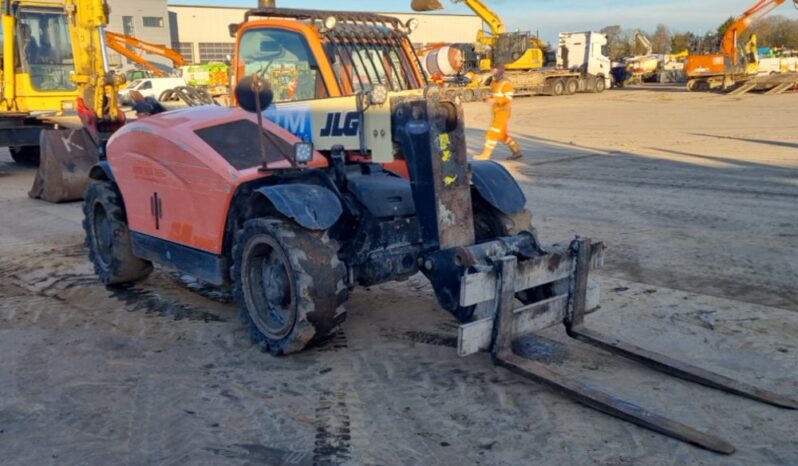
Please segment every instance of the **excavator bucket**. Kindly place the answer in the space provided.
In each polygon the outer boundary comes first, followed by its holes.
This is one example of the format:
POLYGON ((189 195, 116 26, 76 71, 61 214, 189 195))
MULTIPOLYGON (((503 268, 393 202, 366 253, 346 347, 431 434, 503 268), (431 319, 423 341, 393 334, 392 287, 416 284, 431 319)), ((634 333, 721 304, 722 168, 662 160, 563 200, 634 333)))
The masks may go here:
POLYGON ((74 201, 83 199, 84 192, 90 180, 89 175, 90 170, 99 160, 99 154, 96 146, 86 131, 82 129, 75 130, 68 129, 64 130, 46 130, 42 132, 40 139, 40 164, 32 188, 29 193, 30 198, 36 198, 55 203, 74 201))
POLYGON ((598 288, 589 284, 588 270, 602 267, 604 246, 600 243, 592 244, 589 239, 578 238, 567 248, 554 248, 537 257, 521 261, 516 255, 508 255, 495 261, 492 269, 467 274, 463 277, 459 305, 468 306, 491 301, 496 309, 490 317, 461 325, 458 337, 458 352, 462 356, 489 349, 496 364, 554 389, 587 406, 635 424, 718 453, 731 454, 736 449, 728 442, 630 402, 587 381, 562 374, 553 366, 539 360, 525 358, 525 348, 545 346, 535 332, 563 323, 569 336, 602 349, 645 364, 650 367, 693 382, 784 408, 798 409, 798 401, 694 366, 586 328, 584 324, 584 315, 595 310, 598 303, 598 288), (544 286, 553 290, 547 299, 520 307, 514 304, 518 292, 544 286))
POLYGON ((423 12, 439 10, 445 9, 439 0, 412 0, 411 7, 414 11, 423 12))

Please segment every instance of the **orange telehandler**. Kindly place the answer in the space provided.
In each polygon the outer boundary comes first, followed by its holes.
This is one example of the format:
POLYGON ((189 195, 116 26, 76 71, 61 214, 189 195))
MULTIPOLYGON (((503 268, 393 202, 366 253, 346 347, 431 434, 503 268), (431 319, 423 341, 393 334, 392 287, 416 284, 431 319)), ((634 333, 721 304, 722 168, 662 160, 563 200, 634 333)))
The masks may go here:
POLYGON ((353 288, 401 280, 421 272, 429 279, 440 306, 459 320, 458 353, 464 356, 483 350, 491 351, 495 363, 551 387, 588 406, 652 430, 727 455, 735 450, 730 443, 627 401, 579 377, 565 375, 555 366, 516 349, 516 343, 536 344, 539 330, 563 324, 569 336, 690 381, 787 408, 798 408, 796 400, 713 373, 594 330, 585 325, 585 315, 598 309, 598 290, 588 275, 603 262, 604 244, 580 237, 564 246, 541 244, 533 227, 523 191, 504 166, 491 161, 468 161, 463 110, 426 80, 408 36, 415 23, 369 13, 289 9, 266 7, 246 12, 242 23, 229 27, 236 38, 234 65, 238 108, 198 107, 159 114, 125 125, 108 143, 106 159, 94 167, 84 203, 86 242, 97 275, 106 284, 128 283, 147 277, 155 263, 183 271, 211 284, 232 287, 252 339, 274 354, 291 354, 332 336, 347 315, 343 306, 353 288))

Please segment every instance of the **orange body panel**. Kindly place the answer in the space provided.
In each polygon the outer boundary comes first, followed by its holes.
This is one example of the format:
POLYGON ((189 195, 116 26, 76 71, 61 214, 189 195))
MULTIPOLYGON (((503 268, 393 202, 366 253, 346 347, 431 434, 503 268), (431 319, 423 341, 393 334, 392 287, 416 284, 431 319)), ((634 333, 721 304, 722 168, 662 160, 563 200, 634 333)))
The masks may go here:
MULTIPOLYGON (((256 116, 239 109, 205 106, 170 112, 146 118, 127 125, 115 133, 108 145, 108 159, 127 206, 138 206, 127 211, 129 225, 131 230, 212 253, 221 254, 229 206, 238 187, 242 183, 269 175, 259 172, 259 167, 238 170, 231 165, 196 134, 195 130, 244 119, 256 122, 256 116), (160 200, 162 216, 157 222, 151 208, 155 193, 160 200), (169 154, 162 158, 158 154, 169 154)), ((264 121, 264 128, 289 143, 299 142, 298 138, 269 121, 264 121)), ((310 167, 328 167, 327 158, 316 152, 310 167)), ((288 161, 273 163, 274 167, 289 167, 288 161)))
POLYGON ((707 55, 692 55, 688 56, 685 65, 685 72, 688 77, 692 77, 711 76, 722 75, 726 72, 724 55, 720 54, 711 54, 707 55))

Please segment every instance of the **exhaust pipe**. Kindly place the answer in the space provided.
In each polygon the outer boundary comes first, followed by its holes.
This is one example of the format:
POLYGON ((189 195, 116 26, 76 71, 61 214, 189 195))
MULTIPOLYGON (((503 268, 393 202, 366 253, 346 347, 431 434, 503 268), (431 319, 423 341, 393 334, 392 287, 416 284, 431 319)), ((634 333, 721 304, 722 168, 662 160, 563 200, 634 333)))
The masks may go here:
POLYGON ((276 0, 258 0, 258 7, 261 8, 276 8, 276 0))

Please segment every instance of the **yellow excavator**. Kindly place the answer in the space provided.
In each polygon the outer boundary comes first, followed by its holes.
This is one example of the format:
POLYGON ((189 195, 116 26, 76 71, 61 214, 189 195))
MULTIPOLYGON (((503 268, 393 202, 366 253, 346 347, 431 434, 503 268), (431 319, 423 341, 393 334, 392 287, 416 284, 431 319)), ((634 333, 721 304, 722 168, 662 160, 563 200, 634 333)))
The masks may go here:
MULTIPOLYGON (((478 57, 478 71, 482 72, 474 86, 474 81, 467 87, 450 87, 445 94, 451 98, 460 94, 466 102, 469 95, 483 95, 486 89, 487 71, 502 64, 508 72, 505 77, 515 85, 515 96, 546 94, 553 96, 570 95, 580 92, 603 92, 611 83, 610 75, 611 63, 604 51, 607 41, 606 36, 592 32, 562 33, 559 38, 556 66, 545 68, 545 44, 529 32, 508 32, 501 18, 480 0, 452 0, 453 3, 464 3, 488 25, 489 33, 484 28, 478 31, 475 50, 478 57)), ((414 11, 425 12, 443 9, 440 0, 411 0, 411 7, 414 11)))
POLYGON ((124 77, 113 73, 108 67, 104 29, 108 22, 109 9, 105 0, 7 0, 3 3, 2 20, 3 31, 2 84, 0 91, 0 147, 9 147, 15 161, 26 164, 39 164, 39 171, 30 196, 57 202, 81 198, 88 179, 88 171, 95 162, 102 142, 126 121, 117 101, 119 88, 124 82, 124 77))
MULTIPOLYGON (((507 70, 529 70, 542 68, 545 64, 545 44, 538 38, 528 32, 508 32, 503 20, 481 0, 451 0, 455 3, 464 3, 488 26, 489 32, 483 29, 478 31, 475 43, 476 52, 479 58, 478 68, 483 71, 488 71, 496 65, 504 65, 507 70)), ((415 11, 429 11, 443 9, 443 5, 437 0, 413 0, 412 7, 415 11)))

